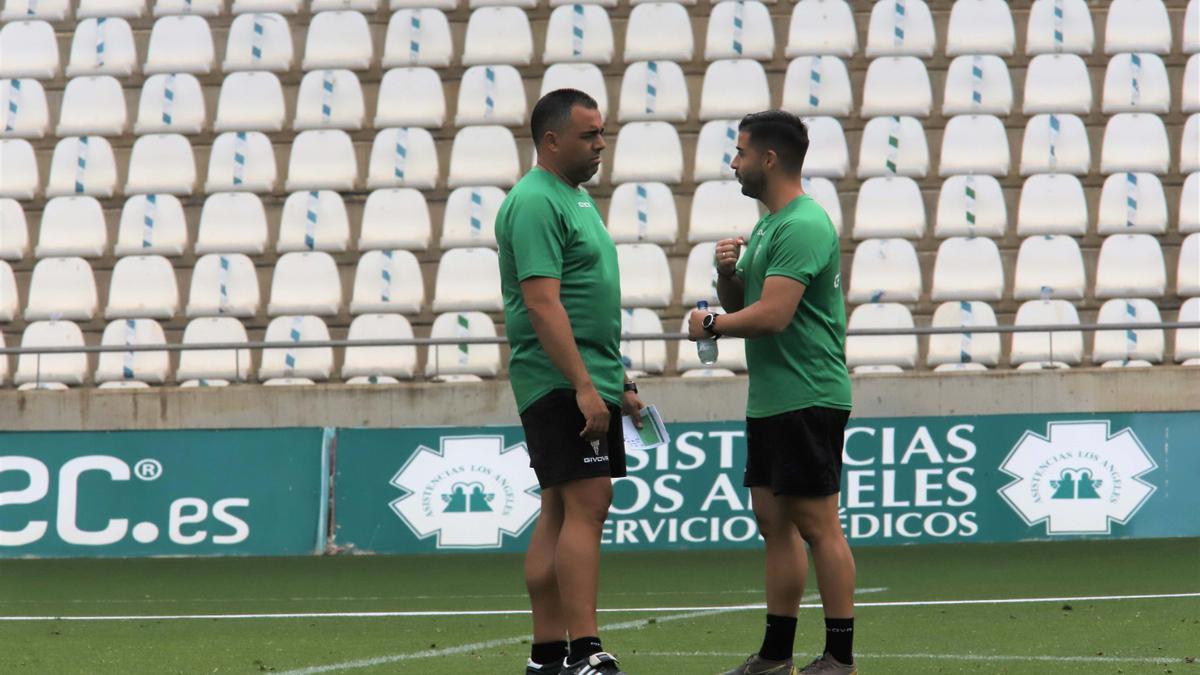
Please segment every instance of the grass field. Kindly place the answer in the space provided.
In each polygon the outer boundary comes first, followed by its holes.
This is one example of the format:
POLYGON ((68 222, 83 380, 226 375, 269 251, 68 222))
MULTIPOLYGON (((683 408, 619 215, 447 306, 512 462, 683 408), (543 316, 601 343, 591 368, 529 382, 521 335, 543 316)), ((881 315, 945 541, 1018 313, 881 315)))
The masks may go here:
MULTIPOLYGON (((518 555, 481 555, 438 557, 352 557, 261 559, 0 560, 0 673, 187 673, 324 672, 442 674, 523 672, 529 626, 518 555), (16 621, 13 617, 60 617, 16 621)), ((862 673, 1200 673, 1200 539, 1146 541, 1071 542, 857 549, 860 596, 856 644, 862 673), (1105 600, 1103 596, 1192 594, 1188 596, 1105 600), (1005 599, 1021 601, 949 604, 945 601, 991 601, 1005 599)), ((761 640, 761 554, 753 551, 605 554, 601 595, 603 639, 632 675, 709 674, 741 661, 761 640)), ((820 610, 807 597, 797 638, 798 662, 820 648, 823 633, 820 610)))

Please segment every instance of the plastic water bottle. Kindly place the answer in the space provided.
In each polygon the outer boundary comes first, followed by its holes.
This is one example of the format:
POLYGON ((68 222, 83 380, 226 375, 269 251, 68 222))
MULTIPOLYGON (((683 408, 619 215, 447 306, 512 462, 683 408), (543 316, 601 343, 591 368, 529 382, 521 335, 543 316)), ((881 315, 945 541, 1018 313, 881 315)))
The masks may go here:
MULTIPOLYGON (((697 340, 697 350, 699 359, 702 364, 709 365, 714 364, 718 359, 718 349, 716 337, 705 337, 697 340)), ((701 300, 697 302, 697 310, 704 312, 708 312, 709 308, 707 301, 701 300)))

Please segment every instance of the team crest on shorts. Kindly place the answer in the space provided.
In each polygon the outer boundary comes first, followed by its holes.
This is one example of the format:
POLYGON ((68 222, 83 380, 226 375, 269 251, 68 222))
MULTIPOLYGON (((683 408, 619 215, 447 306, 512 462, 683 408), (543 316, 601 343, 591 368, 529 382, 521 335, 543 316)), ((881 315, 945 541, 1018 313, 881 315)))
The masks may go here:
POLYGON ((441 438, 438 450, 421 446, 389 482, 403 493, 388 505, 418 538, 436 537, 437 548, 500 548, 504 535, 518 537, 535 519, 540 509, 540 501, 535 474, 529 467, 528 451, 524 443, 506 447, 502 436, 448 436, 441 438))
POLYGON ((1127 428, 1111 435, 1108 421, 1049 422, 1045 436, 1027 430, 999 468, 1017 480, 1000 489, 1000 494, 1029 526, 1045 521, 1047 535, 1088 534, 1109 534, 1113 521, 1124 525, 1135 515, 1157 489, 1141 477, 1158 467, 1131 429, 1127 428))

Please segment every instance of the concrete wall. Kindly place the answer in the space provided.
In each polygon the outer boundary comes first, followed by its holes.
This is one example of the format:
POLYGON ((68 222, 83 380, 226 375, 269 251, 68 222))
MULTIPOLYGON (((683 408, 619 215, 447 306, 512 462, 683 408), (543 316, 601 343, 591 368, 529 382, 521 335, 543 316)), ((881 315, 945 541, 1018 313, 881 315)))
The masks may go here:
MULTIPOLYGON (((317 426, 386 427, 499 424, 516 424, 518 420, 507 380, 476 384, 409 384, 397 386, 324 385, 303 387, 239 386, 209 389, 101 390, 86 388, 63 391, 0 392, 0 430, 87 430, 317 426)), ((1200 410, 1200 368, 1158 367, 1151 369, 1083 369, 1057 372, 950 374, 915 373, 854 379, 854 415, 864 417, 1022 413, 1200 410)), ((723 379, 650 378, 641 382, 643 399, 658 406, 668 421, 730 420, 743 417, 747 382, 745 377, 723 379)))

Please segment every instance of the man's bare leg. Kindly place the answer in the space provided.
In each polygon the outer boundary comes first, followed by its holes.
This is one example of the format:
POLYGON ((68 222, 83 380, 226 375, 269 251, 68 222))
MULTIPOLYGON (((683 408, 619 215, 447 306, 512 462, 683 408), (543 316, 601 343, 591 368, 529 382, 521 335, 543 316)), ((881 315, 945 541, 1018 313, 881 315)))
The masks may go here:
POLYGON ((566 625, 562 610, 555 568, 555 558, 558 541, 563 522, 563 502, 558 488, 546 488, 541 491, 541 511, 530 540, 525 559, 524 571, 526 586, 530 597, 533 621, 533 640, 534 644, 566 641, 566 625))
POLYGON ((855 563, 838 516, 838 494, 814 498, 787 497, 795 526, 811 549, 826 621, 826 652, 831 654, 841 663, 849 664, 853 662, 852 650, 854 606, 854 592, 856 577, 855 563))

